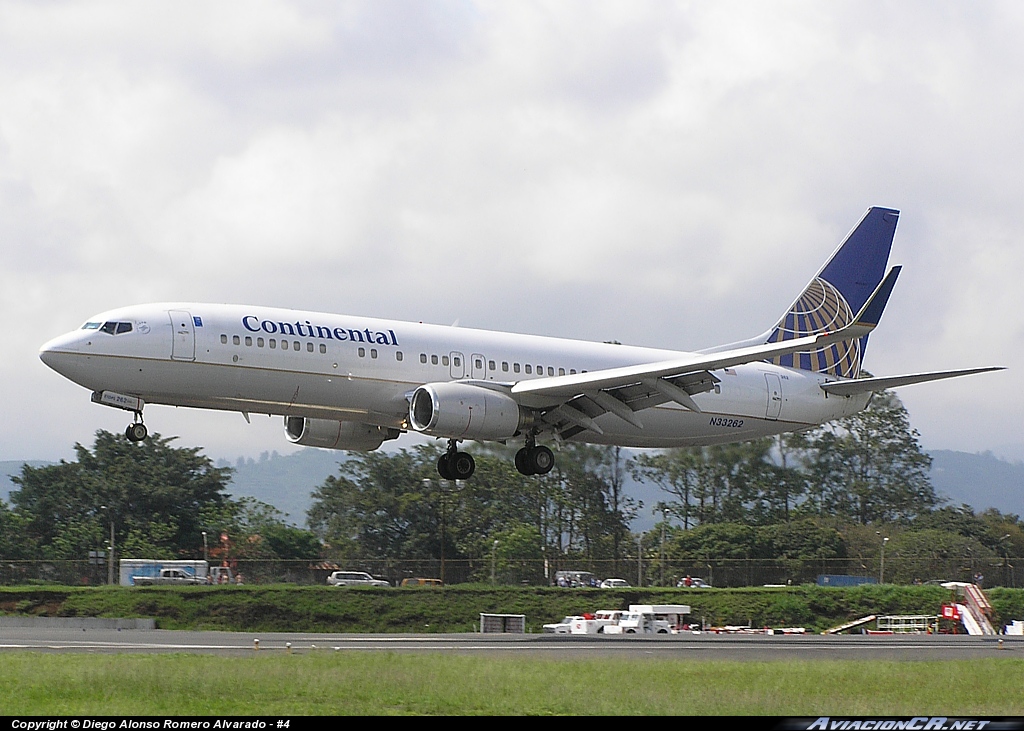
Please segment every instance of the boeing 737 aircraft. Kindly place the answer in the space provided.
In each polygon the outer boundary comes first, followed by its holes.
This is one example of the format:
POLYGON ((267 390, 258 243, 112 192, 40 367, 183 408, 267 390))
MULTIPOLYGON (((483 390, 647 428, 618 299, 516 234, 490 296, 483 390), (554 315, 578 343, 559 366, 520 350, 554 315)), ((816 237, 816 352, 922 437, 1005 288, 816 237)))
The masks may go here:
POLYGON ((468 479, 476 468, 471 454, 457 450, 460 440, 491 440, 522 445, 514 460, 522 475, 545 474, 555 465, 552 450, 540 443, 570 440, 613 445, 660 448, 733 442, 809 428, 865 409, 873 392, 892 387, 994 370, 986 368, 860 379, 869 334, 877 325, 901 268, 885 270, 899 214, 895 209, 871 208, 772 329, 750 340, 693 353, 253 306, 206 304, 147 304, 98 313, 79 328, 42 345, 40 357, 47 366, 91 391, 93 402, 135 412, 125 434, 131 441, 145 440, 144 405, 160 404, 283 416, 286 438, 299 445, 346 450, 371 450, 409 430, 448 440, 448 450, 437 463, 443 479, 468 479))

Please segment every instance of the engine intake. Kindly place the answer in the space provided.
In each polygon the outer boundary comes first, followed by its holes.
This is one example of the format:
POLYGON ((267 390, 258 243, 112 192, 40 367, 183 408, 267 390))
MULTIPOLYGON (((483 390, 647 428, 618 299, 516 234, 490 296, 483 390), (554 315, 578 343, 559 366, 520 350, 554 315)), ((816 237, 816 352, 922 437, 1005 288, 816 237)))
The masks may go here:
POLYGON ((400 431, 359 422, 316 419, 293 416, 285 416, 285 429, 287 440, 298 445, 343 450, 372 451, 380 447, 383 441, 398 438, 400 431))
POLYGON ((410 401, 409 422, 414 430, 433 436, 448 438, 482 440, 498 440, 512 437, 530 422, 531 415, 520 408, 519 404, 508 395, 484 387, 455 382, 424 384, 415 390, 410 401))

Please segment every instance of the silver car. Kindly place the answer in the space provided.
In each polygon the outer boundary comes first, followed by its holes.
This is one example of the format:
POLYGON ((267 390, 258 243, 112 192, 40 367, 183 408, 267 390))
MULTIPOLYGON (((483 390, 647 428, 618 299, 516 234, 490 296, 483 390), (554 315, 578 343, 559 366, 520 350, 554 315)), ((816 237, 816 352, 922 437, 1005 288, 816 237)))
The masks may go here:
POLYGON ((376 579, 367 573, 363 572, 347 571, 334 571, 327 579, 327 584, 329 585, 342 587, 347 586, 359 586, 390 587, 389 583, 385 581, 376 579))

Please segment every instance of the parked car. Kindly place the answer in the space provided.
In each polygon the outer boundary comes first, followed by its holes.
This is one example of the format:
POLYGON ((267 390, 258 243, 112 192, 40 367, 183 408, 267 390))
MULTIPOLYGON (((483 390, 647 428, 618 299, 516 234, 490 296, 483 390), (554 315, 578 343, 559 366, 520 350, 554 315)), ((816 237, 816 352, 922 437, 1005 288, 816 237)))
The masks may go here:
POLYGON ((443 582, 439 579, 433 578, 406 578, 401 581, 400 586, 403 587, 412 587, 421 586, 438 587, 443 586, 443 582))
POLYGON ((687 585, 685 576, 684 578, 679 580, 677 584, 677 588, 712 588, 710 584, 700 578, 694 577, 690 577, 690 583, 688 587, 687 585))
POLYGON ((376 579, 367 573, 363 572, 345 571, 334 571, 327 579, 327 584, 340 587, 349 586, 358 586, 391 587, 387 581, 376 579))
POLYGON ((622 578, 608 578, 601 582, 600 588, 610 589, 619 588, 630 588, 630 584, 622 578))

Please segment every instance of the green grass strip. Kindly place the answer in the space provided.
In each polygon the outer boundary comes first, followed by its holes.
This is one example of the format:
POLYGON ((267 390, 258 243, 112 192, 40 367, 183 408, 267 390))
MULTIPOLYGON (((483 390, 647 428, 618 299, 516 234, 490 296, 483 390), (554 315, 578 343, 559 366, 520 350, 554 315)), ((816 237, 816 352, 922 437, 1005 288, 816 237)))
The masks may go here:
POLYGON ((291 655, 270 652, 227 658, 202 655, 80 655, 33 653, 3 653, 0 658, 0 714, 209 715, 467 714, 760 715, 804 716, 831 715, 1024 715, 1024 660, 1003 659, 944 662, 878 662, 856 661, 758 662, 592 659, 548 659, 428 654, 364 653, 323 650, 291 655))

